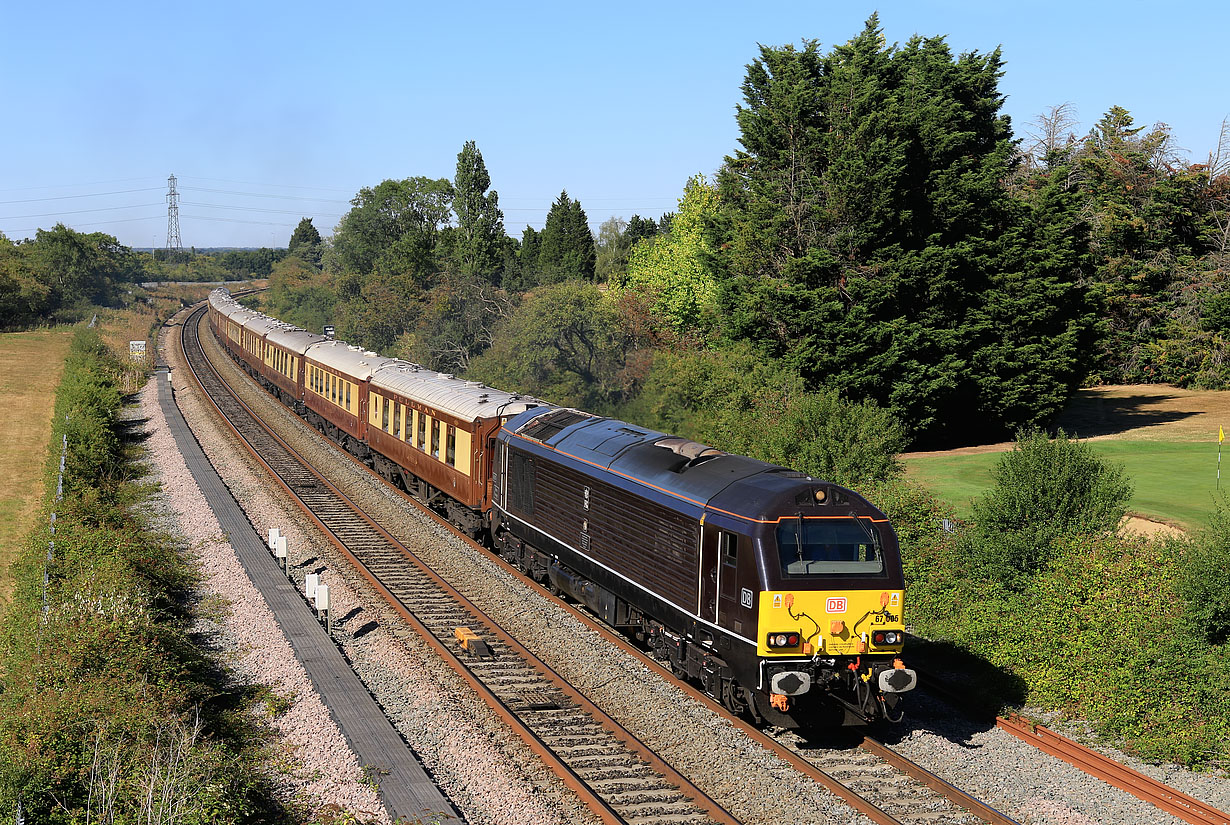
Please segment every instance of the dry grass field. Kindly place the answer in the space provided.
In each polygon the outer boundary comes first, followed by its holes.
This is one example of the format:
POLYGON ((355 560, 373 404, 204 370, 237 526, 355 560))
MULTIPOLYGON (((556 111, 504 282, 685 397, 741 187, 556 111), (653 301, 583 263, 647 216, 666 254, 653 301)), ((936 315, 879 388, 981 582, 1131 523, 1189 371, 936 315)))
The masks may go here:
POLYGON ((73 332, 70 327, 0 335, 0 433, 0 604, 7 603, 11 596, 11 582, 8 572, 10 562, 37 517, 43 488, 43 475, 49 442, 55 391, 73 332))

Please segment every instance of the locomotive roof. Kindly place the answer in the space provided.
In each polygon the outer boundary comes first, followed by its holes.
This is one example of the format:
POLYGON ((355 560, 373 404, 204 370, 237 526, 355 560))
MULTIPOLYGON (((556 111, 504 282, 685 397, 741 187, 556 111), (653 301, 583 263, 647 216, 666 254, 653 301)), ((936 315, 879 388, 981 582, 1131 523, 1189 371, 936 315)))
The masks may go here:
POLYGON ((532 411, 508 423, 506 429, 589 465, 606 469, 626 479, 643 484, 703 506, 732 484, 766 472, 787 472, 783 468, 751 458, 717 451, 700 444, 617 420, 595 416, 575 410, 538 412, 532 411), (557 423, 565 424, 563 429, 555 429, 557 423))
POLYGON ((697 443, 619 421, 569 409, 530 410, 507 423, 498 437, 509 440, 510 432, 530 442, 530 451, 549 450, 578 460, 591 475, 596 467, 613 473, 624 483, 638 484, 699 507, 746 519, 770 522, 793 516, 857 515, 882 520, 883 514, 858 494, 839 485, 810 477, 797 471, 744 456, 721 452, 697 443), (818 503, 815 496, 823 488, 825 499, 818 503))
POLYGON ((370 381, 374 389, 386 389, 435 409, 448 413, 464 420, 471 421, 498 416, 513 416, 531 408, 547 406, 545 402, 530 396, 523 396, 489 387, 479 382, 462 380, 449 374, 439 373, 409 362, 399 360, 385 363, 372 374, 370 381))
POLYGON ((368 380, 374 370, 395 360, 337 340, 324 340, 311 345, 306 350, 306 356, 356 381, 368 380))
POLYGON ((307 348, 313 344, 327 340, 325 336, 310 332, 301 328, 285 324, 268 332, 267 340, 299 355, 305 354, 307 348))

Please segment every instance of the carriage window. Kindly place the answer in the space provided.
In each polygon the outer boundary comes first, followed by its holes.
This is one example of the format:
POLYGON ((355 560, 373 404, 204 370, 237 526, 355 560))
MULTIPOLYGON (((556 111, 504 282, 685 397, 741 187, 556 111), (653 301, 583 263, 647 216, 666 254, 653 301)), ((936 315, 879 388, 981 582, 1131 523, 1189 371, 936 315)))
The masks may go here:
POLYGON ((456 444, 455 427, 449 426, 447 431, 446 446, 446 463, 450 466, 455 466, 456 444))
POLYGON ((403 405, 399 404, 395 404, 393 414, 393 429, 392 434, 399 439, 401 438, 401 420, 403 405))
POLYGON ((420 449, 425 451, 426 447, 426 438, 425 434, 426 428, 426 416, 419 412, 418 417, 418 423, 416 441, 416 446, 420 449))
POLYGON ((883 572, 883 564, 876 525, 864 519, 805 519, 801 517, 782 520, 776 530, 782 574, 791 578, 827 574, 871 574, 883 572))
POLYGON ((382 402, 381 429, 387 432, 389 431, 390 415, 390 402, 388 398, 384 398, 382 402))
POLYGON ((345 386, 345 406, 348 411, 354 411, 351 408, 351 385, 349 381, 344 382, 345 386))
POLYGON ((723 531, 719 533, 720 556, 723 564, 730 567, 737 567, 737 551, 738 539, 737 535, 723 531))
POLYGON ((436 458, 439 459, 440 435, 440 422, 433 419, 431 431, 431 455, 436 458))

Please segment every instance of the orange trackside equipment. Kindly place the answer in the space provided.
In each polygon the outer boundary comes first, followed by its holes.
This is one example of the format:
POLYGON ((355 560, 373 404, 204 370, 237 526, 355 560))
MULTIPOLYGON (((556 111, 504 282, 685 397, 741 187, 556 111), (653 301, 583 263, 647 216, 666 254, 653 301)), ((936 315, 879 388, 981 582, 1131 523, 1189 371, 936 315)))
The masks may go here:
POLYGON ((789 697, 785 695, 776 693, 770 693, 770 699, 771 705, 777 710, 784 713, 789 711, 790 703, 789 697))

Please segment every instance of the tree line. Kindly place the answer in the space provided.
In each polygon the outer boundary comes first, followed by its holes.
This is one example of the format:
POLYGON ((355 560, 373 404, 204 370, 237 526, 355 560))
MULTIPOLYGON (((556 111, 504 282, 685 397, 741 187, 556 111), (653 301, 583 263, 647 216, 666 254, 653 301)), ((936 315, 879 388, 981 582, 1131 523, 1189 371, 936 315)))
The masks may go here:
POLYGON ((688 180, 675 214, 607 220, 594 236, 581 203, 562 191, 542 228, 510 237, 482 155, 472 140, 461 149, 454 179, 405 178, 362 189, 327 241, 312 227, 310 250, 274 264, 269 309, 311 327, 333 322, 341 337, 447 371, 462 372, 563 403, 636 417, 649 426, 688 426, 709 403, 679 390, 693 369, 731 397, 747 376, 773 374, 775 383, 750 387, 741 409, 787 409, 796 397, 823 392, 885 408, 902 429, 901 443, 941 445, 1046 425, 1084 383, 1168 381, 1187 386, 1227 387, 1226 340, 1230 332, 1230 293, 1224 275, 1230 231, 1230 142, 1206 164, 1181 161, 1166 126, 1138 127, 1126 110, 1114 106, 1083 138, 1073 134, 1070 110, 1057 106, 1019 136, 1002 110, 1000 52, 953 54, 943 37, 913 37, 903 45, 886 45, 875 16, 857 37, 825 52, 817 42, 762 48, 746 72, 738 111, 739 145, 712 176, 688 180))

